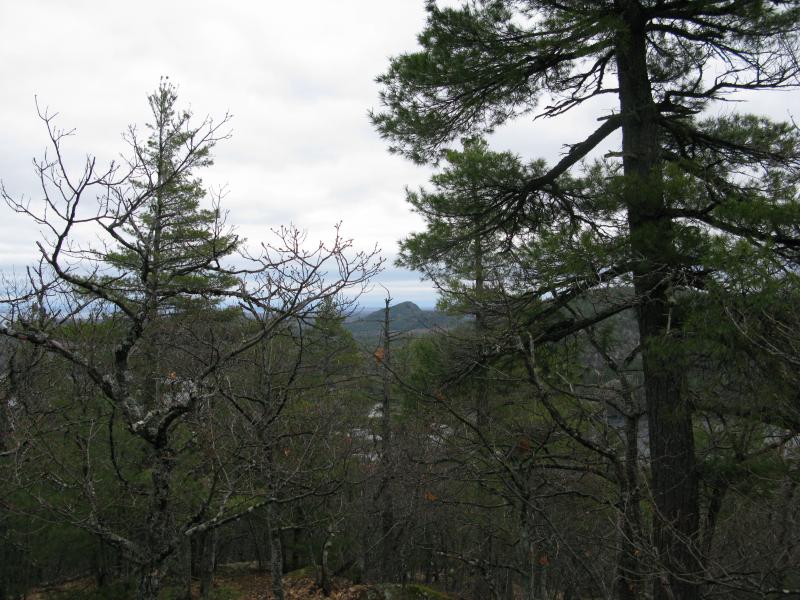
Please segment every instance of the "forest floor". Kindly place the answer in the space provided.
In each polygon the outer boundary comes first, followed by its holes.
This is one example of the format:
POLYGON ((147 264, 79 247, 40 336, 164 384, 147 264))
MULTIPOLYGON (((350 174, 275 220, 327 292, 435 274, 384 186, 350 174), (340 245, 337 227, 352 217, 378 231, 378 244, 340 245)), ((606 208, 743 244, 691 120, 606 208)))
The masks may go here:
MULTIPOLYGON (((214 588, 219 591, 218 595, 224 598, 230 596, 232 600, 271 600, 273 596, 270 591, 270 577, 262 573, 241 573, 237 574, 225 574, 215 578, 214 588)), ((296 600, 325 599, 322 591, 315 583, 313 579, 306 577, 286 578, 284 583, 285 595, 286 600, 296 600)), ((368 596, 368 587, 361 585, 352 585, 344 580, 335 580, 331 595, 327 597, 331 600, 366 600, 368 596)))
MULTIPOLYGON (((287 574, 284 578, 285 600, 450 600, 451 597, 426 586, 415 584, 403 586, 396 584, 355 584, 344 578, 333 578, 331 594, 326 597, 313 578, 307 575, 308 569, 303 569, 298 572, 287 574)), ((215 578, 215 585, 220 592, 221 599, 228 600, 227 592, 231 600, 272 600, 273 596, 270 591, 270 577, 264 573, 252 571, 234 571, 228 572, 224 571, 215 578)))
MULTIPOLYGON (((354 584, 346 579, 334 578, 332 593, 326 597, 313 578, 299 573, 287 575, 284 580, 285 600, 451 600, 450 596, 418 584, 411 584, 404 586, 397 584, 354 584)), ((220 574, 216 576, 213 585, 212 600, 270 600, 274 598, 270 590, 270 577, 265 573, 247 569, 235 569, 231 570, 223 568, 220 574)), ((120 595, 120 588, 106 590, 105 594, 96 588, 94 582, 91 578, 77 580, 61 585, 33 591, 26 595, 26 600, 125 600, 120 595)), ((184 596, 176 593, 175 589, 167 589, 164 595, 165 600, 172 600, 184 596)), ((199 590, 194 586, 192 598, 199 599, 199 590)))

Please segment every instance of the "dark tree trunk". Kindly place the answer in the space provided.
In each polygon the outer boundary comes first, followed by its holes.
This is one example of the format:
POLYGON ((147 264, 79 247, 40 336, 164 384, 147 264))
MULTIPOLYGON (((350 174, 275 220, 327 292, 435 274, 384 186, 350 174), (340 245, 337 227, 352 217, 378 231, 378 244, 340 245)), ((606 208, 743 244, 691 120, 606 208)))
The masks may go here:
MULTIPOLYGON (((0 361, 7 364, 1 365, 8 373, 0 373, 0 379, 6 379, 4 389, 0 390, 0 452, 6 451, 10 448, 9 437, 10 433, 9 406, 17 392, 16 385, 15 355, 12 351, 9 357, 2 354, 8 349, 4 346, 9 340, 3 340, 4 347, 0 347, 0 361)), ((7 513, 0 507, 0 600, 6 600, 11 594, 9 588, 14 581, 13 566, 15 562, 10 546, 9 531, 6 523, 7 513)))
MULTIPOLYGON (((8 534, 5 521, 5 513, 0 507, 0 600, 6 600, 8 596, 7 588, 11 573, 9 567, 11 560, 9 545, 8 534)), ((6 435, 7 414, 6 409, 7 397, 4 396, 0 402, 0 451, 7 450, 6 435)))
MULTIPOLYGON (((109 567, 107 554, 109 550, 101 538, 99 538, 95 547, 93 564, 94 578, 98 588, 104 588, 109 582, 109 567)), ((1 595, 0 600, 2 600, 1 595)))
POLYGON ((711 486, 710 494, 703 524, 702 549, 702 555, 704 562, 704 566, 707 570, 709 566, 709 559, 711 555, 718 517, 719 517, 728 488, 727 483, 721 482, 711 486))
POLYGON ((137 594, 137 600, 157 600, 161 587, 163 574, 158 566, 150 564, 143 567, 140 572, 137 594))
POLYGON ((0 512, 0 600, 7 600, 9 593, 8 589, 12 573, 9 568, 12 559, 7 538, 7 532, 4 520, 4 515, 0 512))
POLYGON ((261 533, 253 524, 252 514, 249 514, 245 517, 256 557, 257 570, 264 571, 266 567, 264 552, 262 549, 262 544, 261 533))
POLYGON ((210 597, 212 589, 214 573, 216 566, 216 557, 218 541, 218 530, 214 528, 202 534, 201 543, 200 580, 200 592, 201 598, 206 599, 210 597))
POLYGON ((783 589, 789 587, 788 583, 793 567, 797 565, 792 561, 798 544, 797 525, 797 508, 796 491, 798 486, 796 478, 798 470, 794 469, 785 475, 781 492, 782 508, 777 514, 775 525, 777 531, 776 548, 780 557, 775 566, 777 571, 775 585, 776 589, 783 589))
POLYGON ((489 415, 489 401, 484 378, 485 356, 485 339, 487 331, 487 325, 485 311, 482 304, 485 300, 485 279, 483 263, 483 247, 480 235, 476 235, 474 240, 473 259, 476 304, 475 313, 475 328, 478 339, 476 358, 476 367, 477 378, 474 384, 476 419, 477 429, 485 436, 489 435, 490 420, 489 415))
POLYGON ((193 544, 191 538, 186 538, 181 545, 181 551, 182 555, 179 563, 179 574, 182 580, 182 584, 184 588, 183 597, 186 600, 192 600, 193 566, 193 544))
POLYGON ((392 492, 392 484, 394 464, 393 457, 393 434, 391 422, 391 376, 390 371, 391 363, 390 298, 386 298, 385 305, 383 331, 383 366, 382 373, 383 377, 381 431, 381 479, 379 483, 381 532, 380 579, 385 582, 392 581, 394 576, 394 557, 397 551, 393 542, 394 512, 392 492))
POLYGON ((699 597, 700 585, 691 581, 701 570, 694 544, 698 529, 698 500, 691 407, 682 396, 683 370, 675 338, 671 329, 670 276, 677 263, 672 221, 666 212, 661 165, 658 122, 659 112, 653 100, 646 59, 645 21, 637 0, 616 0, 621 9, 624 25, 618 34, 617 49, 620 106, 622 115, 623 161, 625 180, 625 194, 634 266, 634 288, 639 299, 638 320, 642 350, 644 385, 649 428, 652 486, 655 505, 654 516, 654 540, 659 564, 656 569, 667 573, 654 582, 654 600, 693 600, 699 597))
POLYGON ((301 568, 300 550, 301 538, 301 529, 297 527, 292 528, 291 541, 291 551, 287 561, 290 570, 294 571, 301 568))
POLYGON ((160 592, 166 563, 175 550, 175 541, 172 533, 170 497, 171 493, 171 474, 173 462, 173 455, 165 440, 160 437, 151 446, 150 463, 152 467, 152 494, 150 508, 147 517, 147 534, 145 547, 148 553, 148 561, 139 566, 138 600, 155 600, 160 592))

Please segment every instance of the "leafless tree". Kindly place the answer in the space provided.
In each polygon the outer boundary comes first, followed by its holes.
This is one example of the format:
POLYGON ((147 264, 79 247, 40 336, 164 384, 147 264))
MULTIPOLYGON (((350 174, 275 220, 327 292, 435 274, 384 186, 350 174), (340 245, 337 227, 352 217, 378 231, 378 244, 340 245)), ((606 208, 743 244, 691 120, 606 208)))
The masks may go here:
MULTIPOLYGON (((149 98, 153 120, 148 141, 140 141, 134 127, 127 132, 132 157, 101 169, 91 155, 77 174, 70 170, 64 144, 71 133, 57 128, 52 114, 41 110, 51 148, 35 165, 43 198, 41 202, 16 199, 3 189, 3 198, 12 209, 30 218, 45 233, 37 245, 41 262, 28 270, 28 279, 6 289, 0 334, 46 352, 103 398, 119 428, 139 450, 142 470, 130 500, 146 507, 137 528, 121 529, 110 525, 104 513, 88 445, 81 477, 70 483, 83 498, 79 508, 48 501, 61 518, 100 537, 137 567, 139 598, 156 598, 168 563, 185 539, 213 529, 273 500, 261 489, 246 498, 236 494, 242 465, 213 464, 188 512, 181 512, 177 482, 182 474, 181 453, 195 434, 191 427, 200 411, 208 411, 223 400, 218 384, 234 361, 297 322, 311 320, 324 299, 348 294, 355 298, 380 267, 376 251, 357 253, 336 227, 334 241, 305 248, 305 234, 294 227, 274 229, 271 241, 247 248, 227 224, 217 201, 208 208, 199 207, 205 195, 193 171, 210 164, 210 151, 217 142, 226 138, 228 118, 194 125, 188 112, 177 110, 175 89, 164 81, 149 98), (226 333, 218 315, 226 313, 239 321, 235 336, 226 333)), ((110 461, 117 467, 112 443, 110 461)), ((124 485, 124 468, 117 471, 124 485)))

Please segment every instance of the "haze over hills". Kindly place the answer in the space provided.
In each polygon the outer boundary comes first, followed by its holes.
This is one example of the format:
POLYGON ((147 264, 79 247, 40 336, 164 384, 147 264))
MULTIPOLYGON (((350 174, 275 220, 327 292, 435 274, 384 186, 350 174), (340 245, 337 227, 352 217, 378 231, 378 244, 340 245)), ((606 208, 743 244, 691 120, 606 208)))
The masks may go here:
MULTIPOLYGON (((451 329, 464 321, 464 317, 448 315, 439 311, 421 309, 416 303, 405 301, 390 307, 391 332, 410 333, 423 333, 437 329, 451 329)), ((384 309, 380 308, 343 324, 358 342, 372 343, 379 338, 384 322, 384 309)))

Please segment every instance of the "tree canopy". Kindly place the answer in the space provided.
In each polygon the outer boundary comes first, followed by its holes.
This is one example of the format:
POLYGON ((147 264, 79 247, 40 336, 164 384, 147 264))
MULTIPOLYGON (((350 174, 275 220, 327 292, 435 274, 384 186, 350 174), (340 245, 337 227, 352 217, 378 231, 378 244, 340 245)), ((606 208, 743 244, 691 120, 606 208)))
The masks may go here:
MULTIPOLYGON (((719 287, 730 291, 756 282, 755 270, 794 284, 798 241, 797 185, 800 137, 795 126, 749 115, 705 116, 714 103, 734 98, 738 92, 790 88, 800 85, 797 44, 800 4, 788 1, 523 1, 485 0, 444 7, 428 2, 428 22, 419 37, 420 50, 394 58, 380 79, 383 108, 371 117, 393 150, 419 162, 448 158, 447 145, 455 139, 484 134, 515 117, 555 118, 594 98, 606 97, 618 103, 613 113, 598 115, 599 126, 580 140, 564 140, 567 150, 556 164, 544 164, 513 182, 484 176, 481 192, 475 191, 484 220, 461 221, 486 240, 489 230, 516 232, 505 256, 516 264, 517 281, 500 304, 524 301, 535 308, 526 356, 531 356, 534 342, 557 339, 607 318, 622 307, 613 306, 548 325, 544 317, 592 289, 613 285, 633 287, 624 302, 636 309, 641 347, 655 505, 655 547, 669 579, 654 582, 655 597, 698 598, 703 566, 695 545, 700 531, 698 485, 691 405, 686 394, 687 334, 674 308, 684 292, 719 287), (622 147, 593 164, 583 164, 586 157, 619 130, 622 147), (746 255, 750 274, 742 273, 742 252, 746 255)), ((435 263, 417 241, 435 238, 456 247, 465 236, 461 232, 444 241, 439 232, 452 207, 440 202, 434 227, 407 242, 422 263, 435 263)))

